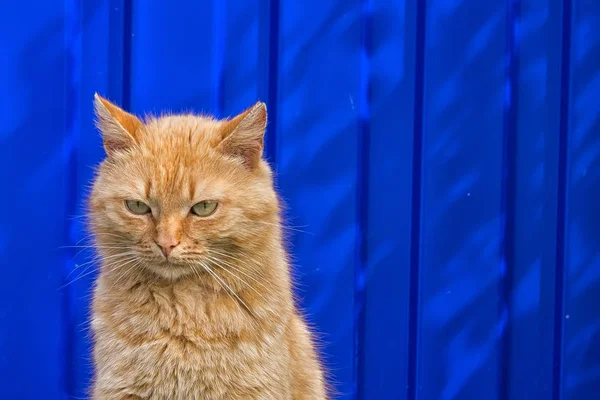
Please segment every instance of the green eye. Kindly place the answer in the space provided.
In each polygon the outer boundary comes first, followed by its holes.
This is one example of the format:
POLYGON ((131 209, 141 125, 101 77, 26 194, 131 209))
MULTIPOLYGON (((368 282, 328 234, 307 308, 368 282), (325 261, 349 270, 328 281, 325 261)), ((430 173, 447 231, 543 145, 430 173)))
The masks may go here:
POLYGON ((137 200, 126 200, 125 202, 127 207, 133 214, 140 215, 146 214, 151 212, 151 210, 149 206, 142 202, 137 200))
POLYGON ((196 204, 192 207, 191 212, 196 215, 202 217, 206 217, 214 213, 217 207, 218 203, 217 201, 210 201, 206 200, 208 201, 202 201, 196 204))

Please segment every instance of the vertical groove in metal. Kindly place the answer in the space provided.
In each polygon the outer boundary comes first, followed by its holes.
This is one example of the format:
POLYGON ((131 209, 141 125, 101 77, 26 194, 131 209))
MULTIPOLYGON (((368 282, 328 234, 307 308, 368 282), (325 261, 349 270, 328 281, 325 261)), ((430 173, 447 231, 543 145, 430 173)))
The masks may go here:
POLYGON ((213 21, 212 62, 213 99, 211 112, 218 117, 223 117, 222 114, 224 105, 223 90, 224 71, 225 37, 225 26, 226 0, 213 1, 213 21))
POLYGON ((555 291, 553 370, 553 399, 558 400, 562 399, 562 391, 563 359, 562 354, 564 302, 566 229, 567 205, 568 142, 570 97, 570 70, 571 48, 571 19, 572 7, 571 0, 562 0, 562 36, 560 84, 560 108, 558 164, 557 213, 556 260, 555 291))
POLYGON ((408 343, 408 361, 407 400, 415 400, 417 396, 418 372, 418 328, 420 279, 421 249, 421 229, 423 162, 423 139, 425 72, 426 9, 426 1, 418 1, 416 15, 416 37, 414 107, 413 152, 412 178, 411 221, 410 268, 409 328, 408 343))
POLYGON ((132 0, 123 0, 123 20, 122 55, 122 89, 121 93, 122 99, 122 105, 124 109, 131 110, 131 66, 132 56, 131 52, 132 48, 132 31, 133 9, 132 0))
POLYGON ((371 126, 371 72, 370 68, 372 48, 372 0, 362 0, 360 13, 361 25, 360 50, 360 86, 358 116, 359 130, 358 135, 357 162, 358 168, 356 192, 357 206, 357 258, 357 262, 354 276, 355 280, 354 285, 354 372, 355 398, 365 400, 364 379, 366 312, 366 273, 368 262, 368 227, 369 159, 371 126))
MULTIPOLYGON (((82 8, 81 0, 65 0, 64 5, 65 17, 64 21, 65 69, 65 138, 63 146, 65 165, 65 178, 66 200, 65 209, 66 225, 62 242, 70 246, 75 245, 78 228, 76 219, 68 217, 77 214, 78 190, 78 159, 80 111, 79 106, 82 56, 81 41, 82 8)), ((78 306, 73 285, 69 285, 63 289, 63 316, 64 320, 63 337, 64 357, 62 363, 63 376, 66 394, 70 396, 74 394, 76 389, 76 380, 73 368, 73 360, 76 356, 74 346, 74 339, 76 335, 74 331, 73 317, 74 311, 78 306)), ((67 280, 70 272, 75 268, 74 262, 75 250, 69 249, 65 254, 65 261, 63 271, 63 281, 67 280)))
MULTIPOLYGON (((279 60, 279 23, 280 7, 279 0, 270 0, 271 9, 269 16, 269 64, 268 87, 269 119, 270 123, 276 128, 278 115, 278 82, 279 60)), ((273 150, 272 155, 272 162, 276 167, 278 158, 277 143, 277 130, 269 136, 269 141, 270 145, 273 150)))
POLYGON ((277 171, 277 146, 278 96, 278 86, 279 82, 278 78, 279 62, 279 42, 280 28, 279 24, 280 8, 280 0, 266 0, 260 3, 259 23, 258 58, 257 67, 259 74, 259 86, 258 91, 260 100, 265 101, 268 107, 268 126, 265 146, 266 144, 267 157, 274 170, 277 171))
POLYGON ((514 245, 515 235, 516 201, 516 177, 518 97, 519 71, 518 28, 520 4, 520 0, 507 0, 506 31, 505 87, 504 110, 504 138, 501 212, 504 219, 503 224, 501 258, 500 291, 498 332, 499 336, 499 371, 498 380, 499 399, 508 400, 510 396, 509 390, 510 374, 511 338, 511 322, 512 306, 511 297, 513 285, 515 262, 515 250, 514 245))

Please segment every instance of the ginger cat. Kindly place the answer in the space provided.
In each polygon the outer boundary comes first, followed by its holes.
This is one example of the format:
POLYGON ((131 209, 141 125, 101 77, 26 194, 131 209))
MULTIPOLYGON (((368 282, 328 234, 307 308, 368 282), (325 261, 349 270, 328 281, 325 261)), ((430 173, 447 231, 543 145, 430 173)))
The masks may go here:
POLYGON ((89 215, 101 266, 94 293, 92 322, 95 370, 92 398, 98 400, 145 399, 178 400, 207 399, 231 399, 318 400, 328 398, 323 372, 308 329, 294 303, 287 256, 283 245, 279 201, 274 189, 271 169, 262 157, 266 120, 266 105, 260 102, 230 121, 192 115, 176 115, 151 118, 144 122, 96 94, 95 109, 107 156, 98 169, 89 204, 89 215))

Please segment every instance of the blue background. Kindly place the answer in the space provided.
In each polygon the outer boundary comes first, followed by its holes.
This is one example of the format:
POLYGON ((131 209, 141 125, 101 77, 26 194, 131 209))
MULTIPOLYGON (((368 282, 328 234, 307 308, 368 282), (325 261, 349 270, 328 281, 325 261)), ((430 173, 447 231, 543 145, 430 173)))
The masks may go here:
POLYGON ((4 399, 84 399, 91 373, 87 319, 92 273, 62 287, 78 274, 68 274, 90 254, 62 247, 75 244, 85 236, 81 216, 93 166, 104 156, 99 135, 93 127, 92 100, 95 90, 135 113, 190 110, 231 117, 260 98, 269 104, 267 148, 287 210, 294 257, 302 303, 322 333, 327 362, 342 399, 501 399, 596 400, 600 398, 600 8, 599 0, 218 0, 206 1, 41 0, 4 2, 0 16, 0 211, 0 397, 4 399))

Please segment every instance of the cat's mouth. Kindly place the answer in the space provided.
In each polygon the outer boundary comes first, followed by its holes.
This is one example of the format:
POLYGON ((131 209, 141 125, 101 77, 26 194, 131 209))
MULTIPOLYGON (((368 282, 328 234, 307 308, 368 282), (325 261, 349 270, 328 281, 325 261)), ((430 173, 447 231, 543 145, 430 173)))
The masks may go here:
POLYGON ((163 258, 158 261, 154 263, 158 268, 176 269, 180 268, 184 268, 186 267, 186 263, 185 263, 180 260, 178 260, 173 258, 169 258, 167 259, 163 258))
POLYGON ((139 251, 139 264, 145 269, 155 275, 162 278, 166 278, 170 280, 176 280, 184 277, 199 276, 206 274, 204 265, 209 265, 209 257, 205 257, 204 254, 195 253, 193 257, 185 254, 172 254, 168 256, 160 255, 155 252, 139 251))
POLYGON ((147 266, 152 272, 160 277, 169 279, 170 280, 176 280, 194 274, 194 272, 189 266, 184 263, 178 262, 174 260, 163 260, 159 262, 149 263, 147 266))

